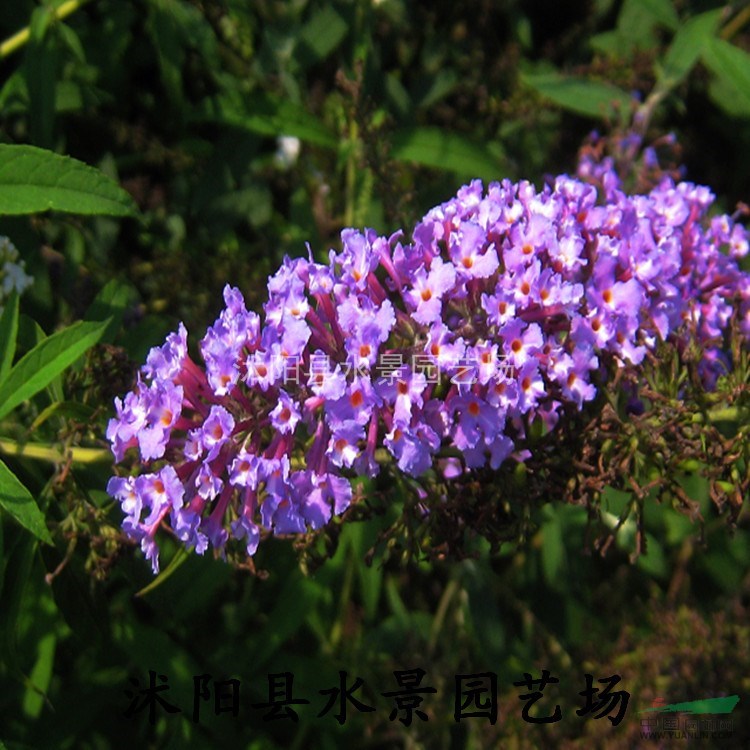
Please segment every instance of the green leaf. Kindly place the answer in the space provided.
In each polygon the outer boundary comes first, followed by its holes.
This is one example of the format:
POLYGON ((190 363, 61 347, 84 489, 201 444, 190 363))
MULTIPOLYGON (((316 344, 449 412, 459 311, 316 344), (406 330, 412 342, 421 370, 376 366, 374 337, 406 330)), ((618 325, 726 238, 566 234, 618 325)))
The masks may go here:
POLYGON ((43 708, 53 671, 54 658, 57 642, 57 635, 52 632, 44 635, 37 644, 37 659, 30 674, 23 700, 22 708, 25 715, 34 719, 38 718, 43 708))
POLYGON ((563 584, 567 578, 567 559, 563 536, 563 527, 561 513, 555 508, 549 506, 545 508, 547 518, 542 527, 541 561, 544 577, 550 588, 559 591, 564 588, 563 584))
POLYGON ((702 53, 705 46, 717 31, 722 14, 721 9, 700 14, 689 20, 679 28, 673 40, 662 61, 657 80, 657 86, 668 89, 678 85, 690 72, 702 53))
POLYGON ((36 537, 42 541, 52 545, 52 540, 46 526, 44 517, 31 494, 5 464, 0 459, 0 506, 36 537))
POLYGON ((636 563, 639 568, 652 577, 661 580, 666 580, 669 573, 669 565, 661 543, 655 536, 648 532, 645 534, 646 546, 646 553, 638 556, 636 563))
POLYGON ((716 77, 716 87, 712 94, 719 105, 730 114, 745 117, 750 117, 750 54, 721 39, 715 38, 708 41, 703 47, 702 60, 716 77))
POLYGON ((650 25, 658 24, 675 31, 680 21, 672 0, 626 0, 618 20, 618 26, 638 26, 637 22, 650 25))
POLYGON ((561 107, 577 114, 598 119, 611 117, 618 113, 629 113, 633 101, 628 93, 611 84, 555 73, 522 74, 522 81, 543 96, 561 107))
POLYGON ((433 127, 414 127, 397 130, 392 137, 391 156, 395 159, 453 172, 457 175, 490 179, 500 179, 503 173, 503 165, 485 148, 473 142, 461 135, 433 127))
POLYGON ((4 382, 0 387, 0 420, 17 406, 41 390, 99 340, 109 326, 109 319, 102 322, 79 322, 45 339, 20 359, 12 369, 4 382))
POLYGON ((0 215, 27 214, 52 210, 83 214, 98 214, 124 216, 133 216, 138 212, 131 196, 98 170, 74 159, 31 146, 0 144, 0 215))
POLYGON ((3 518, 1 513, 0 515, 0 601, 2 601, 2 595, 6 569, 7 565, 6 552, 4 543, 3 518))
POLYGON ((590 37, 589 44, 592 49, 599 52, 612 57, 620 55, 625 56, 626 53, 623 50, 623 39, 621 34, 615 30, 610 30, 590 37))
POLYGON ((24 60, 24 72, 29 98, 29 117, 32 141, 37 145, 46 148, 52 147, 53 139, 56 93, 56 81, 60 67, 57 43, 55 37, 49 33, 54 17, 52 10, 43 6, 35 9, 31 16, 29 41, 24 60))
POLYGON ((250 96, 242 98, 225 95, 203 103, 203 113, 194 118, 199 121, 214 122, 240 128, 266 136, 275 137, 282 135, 296 136, 301 140, 329 148, 337 148, 338 141, 322 122, 302 107, 290 101, 262 93, 256 93, 250 96))
POLYGON ((45 408, 34 420, 29 429, 30 434, 34 432, 49 419, 56 415, 76 419, 80 422, 85 423, 90 420, 95 411, 94 407, 75 401, 64 401, 55 401, 45 408))
POLYGON ((131 287, 119 281, 113 279, 108 282, 97 295, 84 316, 84 320, 96 322, 106 319, 110 321, 102 336, 100 341, 109 343, 113 340, 121 325, 125 313, 134 296, 134 292, 131 287))
POLYGON ((272 659, 276 651, 301 627, 323 593, 321 588, 315 581, 303 577, 299 571, 295 571, 288 579, 279 594, 275 605, 268 616, 267 622, 254 642, 254 650, 250 658, 257 669, 272 659))
POLYGON ((348 24, 331 5, 326 5, 314 14, 302 30, 295 55, 304 67, 308 67, 325 59, 346 39, 348 31, 348 24))
POLYGON ((432 106, 442 99, 449 95, 460 83, 459 75, 455 70, 448 68, 442 68, 425 83, 424 89, 419 96, 415 97, 417 108, 426 109, 432 106))
POLYGON ((183 85, 183 70, 187 54, 192 49, 198 51, 205 61, 207 70, 218 70, 221 64, 219 56, 217 40, 212 27, 202 12, 189 3, 182 0, 149 0, 147 12, 146 30, 151 37, 160 68, 162 81, 167 94, 175 107, 184 108, 183 85))
POLYGON ((7 301, 0 318, 0 384, 1 386, 11 369, 12 362, 15 352, 18 331, 19 315, 19 300, 17 292, 14 289, 7 301))
POLYGON ((624 0, 618 16, 616 33, 619 38, 616 47, 619 54, 627 59, 631 58, 633 49, 647 50, 658 46, 659 38, 656 32, 658 27, 666 28, 673 31, 677 29, 679 22, 679 18, 671 0, 624 0))

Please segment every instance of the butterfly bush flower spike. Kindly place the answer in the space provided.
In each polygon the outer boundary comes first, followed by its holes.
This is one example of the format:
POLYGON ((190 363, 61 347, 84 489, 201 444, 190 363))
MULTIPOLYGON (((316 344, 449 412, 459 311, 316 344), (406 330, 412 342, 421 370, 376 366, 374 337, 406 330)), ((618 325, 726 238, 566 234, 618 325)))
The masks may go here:
POLYGON ((387 454, 395 469, 416 479, 433 470, 446 479, 485 466, 493 468, 528 457, 527 431, 536 420, 548 430, 561 429, 565 414, 582 409, 598 395, 597 385, 613 368, 637 365, 663 340, 680 347, 694 334, 706 350, 705 383, 711 388, 727 364, 720 341, 736 309, 743 336, 750 336, 750 277, 737 263, 748 254, 748 232, 728 216, 707 217, 714 197, 706 188, 666 178, 646 195, 626 195, 611 162, 582 159, 578 179, 564 174, 539 190, 527 182, 469 183, 452 199, 426 213, 406 242, 403 236, 343 230, 341 252, 331 251, 327 263, 287 258, 269 281, 263 317, 247 310, 241 291, 228 285, 224 291, 225 308, 197 345, 202 362, 191 359, 184 325, 150 353, 133 391, 117 401, 107 432, 116 461, 135 458, 140 474, 111 478, 107 491, 122 504, 124 532, 141 545, 155 572, 159 570, 158 531, 163 528, 200 555, 210 549, 221 557, 231 542, 253 556, 264 533, 299 534, 323 527, 353 503, 352 477, 377 475, 387 454))

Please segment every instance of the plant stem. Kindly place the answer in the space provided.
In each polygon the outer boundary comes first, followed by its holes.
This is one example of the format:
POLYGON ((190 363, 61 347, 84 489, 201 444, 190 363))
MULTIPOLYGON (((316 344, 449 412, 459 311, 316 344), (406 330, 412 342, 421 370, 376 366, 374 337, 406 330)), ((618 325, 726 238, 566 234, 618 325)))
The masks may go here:
POLYGON ((736 16, 724 26, 719 35, 723 39, 728 41, 734 37, 750 20, 750 6, 748 6, 738 12, 736 16))
MULTIPOLYGON (((0 59, 6 58, 21 48, 28 43, 30 36, 30 26, 27 26, 8 38, 0 44, 0 59)), ((55 20, 60 21, 66 18, 85 4, 91 0, 68 0, 52 11, 55 20)))
POLYGON ((0 451, 10 455, 49 461, 53 463, 63 463, 70 457, 74 463, 88 464, 106 461, 112 461, 112 456, 109 450, 105 449, 77 447, 72 447, 64 450, 52 445, 40 443, 22 443, 6 438, 0 438, 0 451))

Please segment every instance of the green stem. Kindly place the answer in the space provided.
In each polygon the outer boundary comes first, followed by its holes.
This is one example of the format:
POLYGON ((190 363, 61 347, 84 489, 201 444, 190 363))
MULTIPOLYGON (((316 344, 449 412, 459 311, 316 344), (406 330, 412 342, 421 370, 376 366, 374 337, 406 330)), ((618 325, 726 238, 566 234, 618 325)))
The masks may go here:
POLYGON ((73 462, 81 464, 88 464, 113 460, 109 450, 105 449, 74 447, 63 450, 53 445, 40 443, 22 443, 6 438, 0 438, 0 452, 21 457, 44 460, 54 463, 62 463, 70 458, 73 462))
POLYGON ((352 548, 348 546, 346 554, 346 566, 340 596, 338 615, 331 630, 329 641, 332 652, 335 652, 342 637, 344 624, 349 606, 353 585, 353 578, 356 561, 353 558, 352 548))
POLYGON ((438 639, 452 600, 458 594, 460 587, 458 580, 453 578, 446 587, 442 595, 432 624, 428 646, 428 654, 432 657, 437 646, 438 639))
MULTIPOLYGON (((30 36, 30 27, 27 26, 1 43, 0 44, 0 59, 6 58, 21 48, 28 43, 30 36)), ((91 0, 68 0, 52 11, 54 16, 55 20, 60 21, 73 13, 85 4, 91 0)))
POLYGON ((344 222, 346 227, 354 226, 354 220, 356 193, 357 161, 357 155, 358 127, 353 114, 349 126, 349 151, 346 168, 346 201, 344 222))

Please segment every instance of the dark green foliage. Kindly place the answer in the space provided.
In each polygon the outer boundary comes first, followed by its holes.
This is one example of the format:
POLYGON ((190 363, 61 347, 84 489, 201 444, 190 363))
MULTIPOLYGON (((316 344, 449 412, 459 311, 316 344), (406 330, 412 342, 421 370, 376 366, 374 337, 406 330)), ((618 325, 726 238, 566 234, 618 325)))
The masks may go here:
MULTIPOLYGON (((145 354, 183 319, 195 341, 218 311, 225 282, 240 286, 249 305, 260 312, 266 279, 285 255, 326 254, 344 226, 371 226, 383 233, 408 226, 469 178, 531 180, 574 169, 576 151, 591 128, 617 134, 636 118, 648 141, 675 131, 690 180, 711 185, 728 213, 750 198, 750 14, 742 3, 652 0, 559 3, 475 0, 466 3, 346 0, 155 0, 15 1, 0 5, 0 111, 0 234, 12 237, 36 282, 23 296, 7 299, 0 328, 0 748, 418 748, 639 747, 639 712, 660 696, 673 703, 736 693, 735 734, 720 747, 745 747, 750 728, 748 627, 750 366, 734 341, 734 370, 711 396, 695 386, 696 351, 682 364, 667 350, 647 364, 644 412, 633 415, 621 393, 628 371, 585 413, 572 415, 568 437, 535 435, 538 459, 523 469, 478 473, 459 486, 433 485, 442 511, 425 516, 409 483, 390 474, 359 486, 361 500, 341 523, 303 540, 267 540, 245 568, 164 548, 165 572, 154 587, 149 567, 121 533, 119 507, 104 491, 113 464, 103 436, 115 396, 126 393, 145 354), (599 678, 620 673, 632 703, 622 726, 576 716, 585 671, 599 678), (499 722, 452 719, 455 674, 497 672, 500 701, 499 722), (546 668, 561 680, 546 705, 563 707, 559 725, 525 725, 513 681, 546 668), (427 723, 389 721, 394 669, 425 668, 427 723), (124 718, 131 676, 146 686, 149 669, 167 675, 180 714, 124 718), (359 698, 379 708, 338 725, 331 715, 316 719, 341 669, 366 681, 359 698), (240 716, 214 715, 209 701, 193 723, 193 676, 240 679, 240 716), (300 722, 262 720, 269 673, 294 672, 300 722), (283 156, 280 136, 299 138, 299 155, 283 156)), ((645 171, 629 164, 634 189, 644 189, 645 171)))

